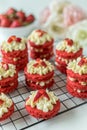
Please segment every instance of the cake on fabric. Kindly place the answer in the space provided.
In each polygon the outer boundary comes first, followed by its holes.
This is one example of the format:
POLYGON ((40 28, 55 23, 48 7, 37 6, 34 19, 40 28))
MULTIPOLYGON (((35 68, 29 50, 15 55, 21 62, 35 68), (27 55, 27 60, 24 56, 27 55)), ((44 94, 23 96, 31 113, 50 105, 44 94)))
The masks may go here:
POLYGON ((54 82, 53 76, 54 74, 54 66, 49 62, 44 59, 43 60, 41 59, 37 59, 35 60, 31 60, 27 65, 25 68, 24 73, 25 73, 26 83, 28 87, 34 90, 38 89, 42 89, 42 88, 44 89, 52 87, 52 86, 54 82))
POLYGON ((80 44, 79 43, 72 40, 68 38, 64 39, 63 41, 59 42, 57 46, 56 47, 56 52, 55 57, 56 55, 55 62, 56 66, 58 69, 59 70, 63 73, 67 74, 66 73, 66 68, 68 63, 74 59, 76 59, 81 56, 82 56, 82 52, 83 50, 80 44))
POLYGON ((41 90, 33 91, 32 91, 30 96, 27 98, 25 106, 27 111, 28 111, 28 113, 36 118, 40 118, 47 119, 51 118, 57 114, 60 109, 60 102, 57 96, 55 96, 53 92, 49 92, 48 90, 40 89, 41 90))
POLYGON ((14 105, 13 101, 9 98, 3 93, 1 93, 0 96, 0 121, 2 121, 10 117, 14 111, 14 105))
POLYGON ((76 60, 74 60, 68 64, 67 69, 67 89, 70 94, 76 97, 81 98, 87 98, 87 57, 81 57, 76 60))
POLYGON ((8 63, 16 65, 16 68, 19 70, 17 71, 22 70, 23 70, 26 65, 28 61, 28 55, 27 48, 27 44, 25 39, 14 36, 10 36, 12 37, 9 37, 7 41, 2 42, 1 48, 2 56, 2 60, 4 63, 8 63))
POLYGON ((30 57, 33 59, 39 58, 44 59, 45 58, 46 59, 50 59, 53 55, 53 43, 54 41, 52 37, 46 32, 42 30, 36 29, 38 30, 35 30, 30 34, 28 38, 28 42, 30 46, 30 57))
POLYGON ((0 94, 1 92, 5 93, 9 93, 13 91, 17 88, 18 84, 18 73, 15 66, 11 64, 7 64, 2 62, 0 62, 0 94))

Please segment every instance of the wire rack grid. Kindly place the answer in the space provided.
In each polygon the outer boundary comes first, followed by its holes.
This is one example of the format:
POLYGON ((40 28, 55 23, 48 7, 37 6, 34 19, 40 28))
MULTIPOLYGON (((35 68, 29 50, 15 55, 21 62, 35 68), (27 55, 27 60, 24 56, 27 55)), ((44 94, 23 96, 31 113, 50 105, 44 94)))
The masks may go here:
MULTIPOLYGON (((25 81, 24 73, 22 72, 19 73, 19 79, 18 77, 19 83, 18 88, 12 93, 8 95, 14 102, 15 104, 15 110, 11 117, 6 120, 1 122, 0 125, 0 130, 9 130, 9 128, 13 130, 24 130, 26 128, 31 127, 39 123, 45 121, 41 119, 37 119, 29 115, 25 109, 25 99, 30 95, 30 91, 32 91, 27 88, 25 81)), ((72 96, 67 92, 66 87, 66 76, 62 74, 57 70, 55 68, 55 72, 54 77, 55 83, 52 88, 49 89, 54 92, 56 96, 60 99, 61 103, 61 107, 60 111, 56 116, 59 114, 61 114, 72 109, 75 109, 77 107, 87 103, 87 100, 81 99, 76 98, 72 96)), ((54 60, 50 61, 53 63, 55 62, 53 62, 54 60)))

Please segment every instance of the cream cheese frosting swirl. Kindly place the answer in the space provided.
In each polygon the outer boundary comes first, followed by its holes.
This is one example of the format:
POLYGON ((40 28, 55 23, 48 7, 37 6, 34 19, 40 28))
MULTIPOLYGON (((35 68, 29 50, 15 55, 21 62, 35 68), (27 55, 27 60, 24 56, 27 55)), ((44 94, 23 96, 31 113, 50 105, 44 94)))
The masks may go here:
POLYGON ((6 113, 7 113, 9 108, 11 107, 13 103, 11 99, 10 99, 3 93, 1 93, 0 96, 0 101, 2 101, 2 103, 0 105, 0 118, 6 113))
POLYGON ((76 60, 74 60, 69 63, 67 67, 67 68, 71 70, 75 73, 79 73, 80 75, 87 74, 87 58, 85 57, 80 58, 82 57, 80 57, 76 60))
POLYGON ((0 80, 2 80, 4 78, 13 77, 15 75, 16 71, 16 67, 14 65, 10 64, 6 64, 1 62, 0 65, 0 80))
POLYGON ((36 60, 31 60, 27 65, 27 72, 30 74, 35 74, 44 75, 48 73, 48 72, 52 72, 54 70, 54 66, 48 61, 44 60, 46 59, 40 60, 42 59, 38 59, 36 60))
POLYGON ((48 92, 50 91, 46 90, 46 94, 48 95, 49 99, 47 97, 43 96, 40 97, 42 98, 39 98, 35 103, 34 101, 35 97, 37 94, 39 90, 35 91, 32 91, 30 97, 29 95, 29 99, 26 101, 26 105, 30 105, 32 108, 36 107, 38 109, 44 111, 42 112, 47 112, 53 110, 54 106, 54 104, 57 104, 55 103, 59 100, 58 99, 54 94, 53 92, 48 92))
POLYGON ((29 35, 28 39, 32 42, 34 42, 34 44, 39 45, 44 45, 45 42, 53 40, 52 39, 52 37, 46 32, 42 30, 37 30, 39 29, 35 30, 29 35))

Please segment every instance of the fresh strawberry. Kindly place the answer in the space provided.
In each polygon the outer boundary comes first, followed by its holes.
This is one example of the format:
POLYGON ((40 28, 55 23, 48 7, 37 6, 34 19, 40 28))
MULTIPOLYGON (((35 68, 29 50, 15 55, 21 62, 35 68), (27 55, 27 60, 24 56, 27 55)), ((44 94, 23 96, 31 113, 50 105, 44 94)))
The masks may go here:
POLYGON ((3 63, 2 66, 5 70, 8 70, 9 68, 8 64, 3 63))
POLYGON ((10 38, 6 41, 9 43, 10 43, 14 40, 11 38, 10 38))
POLYGON ((69 46, 72 46, 73 44, 73 40, 68 38, 65 39, 65 40, 69 46))
POLYGON ((9 43, 10 43, 16 39, 16 36, 14 35, 10 37, 9 37, 7 41, 9 43))
POLYGON ((41 97, 46 97, 49 101, 50 99, 47 93, 46 94, 46 90, 42 89, 40 91, 39 89, 34 99, 34 102, 38 101, 41 97))
POLYGON ((36 63, 32 66, 36 67, 40 64, 36 63))
POLYGON ((35 18, 31 13, 29 16, 25 16, 27 15, 22 11, 21 10, 19 11, 15 10, 17 9, 11 8, 10 9, 9 8, 5 14, 1 14, 0 17, 0 26, 3 27, 9 27, 13 28, 23 26, 29 25, 28 24, 33 22, 35 19, 35 18))
POLYGON ((11 41, 21 42, 21 38, 17 37, 14 35, 10 37, 9 37, 7 41, 9 43, 13 42, 11 41))
POLYGON ((4 102, 1 98, 0 101, 0 107, 4 102))
POLYGON ((35 20, 35 19, 34 15, 30 14, 30 15, 26 17, 26 22, 31 23, 35 20))
POLYGON ((16 42, 21 42, 21 38, 17 37, 16 40, 16 42))
POLYGON ((11 23, 11 22, 7 17, 3 16, 1 16, 0 21, 0 26, 3 27, 9 27, 11 23))
POLYGON ((37 62, 41 62, 41 59, 39 58, 36 59, 37 62))
POLYGON ((36 33, 37 31, 40 37, 44 35, 46 32, 42 30, 36 30, 36 33))
POLYGON ((25 18, 25 13, 22 11, 17 11, 16 13, 16 17, 22 21, 24 21, 26 17, 25 18))
POLYGON ((7 18, 7 15, 5 14, 0 14, 0 20, 4 19, 2 18, 7 18))
POLYGON ((10 69, 9 68, 8 64, 6 64, 3 62, 1 62, 2 67, 6 70, 10 69))
POLYGON ((36 67, 40 65, 45 66, 43 67, 47 67, 46 63, 42 60, 39 58, 37 58, 36 61, 38 63, 36 63, 32 66, 36 67))
POLYGON ((42 96, 42 94, 38 92, 37 93, 34 99, 34 102, 38 101, 42 96))
POLYGON ((14 20, 10 26, 12 28, 18 27, 22 26, 22 25, 21 21, 18 20, 14 20))
POLYGON ((7 15, 11 15, 17 12, 16 11, 14 8, 9 8, 11 9, 8 9, 6 13, 7 15))
POLYGON ((47 67, 46 63, 43 61, 41 63, 42 66, 47 67))
POLYGON ((43 95, 43 97, 46 97, 49 101, 50 99, 47 93, 45 92, 43 95))
POLYGON ((81 66, 85 64, 87 64, 87 60, 84 56, 79 62, 78 65, 81 66))

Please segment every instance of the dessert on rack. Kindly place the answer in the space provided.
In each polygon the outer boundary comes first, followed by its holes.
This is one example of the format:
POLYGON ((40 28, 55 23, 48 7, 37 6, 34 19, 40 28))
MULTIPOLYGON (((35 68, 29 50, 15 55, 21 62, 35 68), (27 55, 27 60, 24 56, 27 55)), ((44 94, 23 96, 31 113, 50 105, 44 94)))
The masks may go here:
POLYGON ((3 121, 11 116, 14 111, 14 104, 12 100, 3 93, 0 93, 0 121, 3 121))
POLYGON ((68 64, 67 69, 67 89, 70 94, 76 97, 81 98, 87 98, 87 57, 83 57, 85 56, 81 57, 76 60, 74 60, 68 64))
POLYGON ((46 32, 40 29, 36 29, 38 30, 35 30, 30 34, 28 38, 28 42, 30 47, 30 57, 33 59, 39 58, 44 59, 44 58, 48 60, 53 56, 53 45, 54 41, 52 37, 46 32))
POLYGON ((52 86, 54 82, 53 75, 54 77, 54 67, 51 63, 44 59, 43 60, 41 59, 37 59, 35 60, 31 60, 27 65, 25 68, 24 73, 25 73, 26 83, 28 87, 34 90, 41 89, 43 88, 44 89, 52 87, 52 86))
POLYGON ((57 114, 59 112, 60 108, 60 102, 57 96, 55 96, 53 92, 47 91, 49 90, 39 89, 41 90, 33 91, 32 91, 30 96, 26 99, 26 103, 25 106, 28 113, 36 118, 40 118, 47 119, 51 118, 57 114))
POLYGON ((11 36, 6 40, 8 41, 3 41, 1 46, 2 60, 3 62, 9 64, 7 63, 14 64, 15 65, 18 71, 23 70, 26 65, 28 62, 28 53, 26 39, 18 37, 17 38, 14 34, 13 36, 11 36))
POLYGON ((82 51, 83 51, 82 47, 77 41, 73 41, 72 39, 67 38, 63 40, 58 43, 56 47, 56 51, 55 58, 56 56, 55 61, 56 67, 57 67, 60 72, 61 70, 61 72, 66 74, 66 68, 69 62, 70 62, 75 59, 76 59, 81 56, 82 56, 82 51))
POLYGON ((18 84, 18 74, 17 70, 15 66, 11 64, 7 64, 2 62, 0 62, 0 94, 1 92, 5 93, 9 93, 13 91, 17 88, 18 84))

